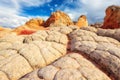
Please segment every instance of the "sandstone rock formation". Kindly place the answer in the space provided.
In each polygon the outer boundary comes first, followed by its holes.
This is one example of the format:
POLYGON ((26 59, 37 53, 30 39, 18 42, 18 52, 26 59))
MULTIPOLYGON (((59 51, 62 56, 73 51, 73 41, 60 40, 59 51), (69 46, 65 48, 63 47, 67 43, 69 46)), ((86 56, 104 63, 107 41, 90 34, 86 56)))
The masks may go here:
POLYGON ((81 15, 78 20, 75 24, 76 25, 80 28, 83 27, 87 27, 88 25, 87 17, 85 15, 81 15))
POLYGON ((106 10, 106 15, 104 19, 104 23, 102 27, 102 28, 107 29, 109 29, 120 28, 120 6, 111 5, 113 6, 109 6, 106 10))
POLYGON ((99 36, 95 33, 90 31, 82 30, 76 30, 70 34, 71 40, 72 38, 71 43, 71 50, 74 51, 78 51, 83 52, 84 55, 88 56, 95 62, 100 66, 106 70, 110 75, 113 75, 117 78, 114 80, 119 80, 120 78, 120 70, 119 72, 120 66, 120 45, 119 41, 116 40, 109 37, 105 37, 99 36))
MULTIPOLYGON (((37 80, 77 80, 81 79, 86 80, 90 79, 91 80, 119 80, 120 78, 120 70, 119 72, 120 66, 120 42, 113 37, 113 38, 106 35, 105 36, 106 32, 104 33, 105 30, 103 29, 91 27, 83 27, 79 29, 78 27, 72 26, 65 26, 61 27, 52 27, 48 30, 41 30, 29 35, 22 35, 10 34, 1 38, 0 39, 0 77, 1 79, 18 80, 18 79, 23 80, 32 80, 30 79, 37 80), (69 54, 63 57, 67 52, 69 54), (76 53, 71 53, 73 52, 78 52, 76 53), (99 35, 102 34, 104 35, 99 35), (69 38, 69 43, 68 41, 69 38)), ((109 34, 111 33, 106 33, 109 34)))
POLYGON ((46 28, 43 27, 44 21, 44 20, 37 18, 33 19, 32 19, 25 23, 25 25, 23 25, 14 29, 13 32, 17 32, 19 34, 27 34, 34 33, 36 31, 40 30, 44 30, 46 28))
POLYGON ((44 20, 39 18, 34 18, 36 19, 32 19, 27 22, 26 23, 27 26, 28 24, 29 28, 38 29, 41 27, 39 26, 43 26, 44 22, 44 20))
POLYGON ((68 26, 73 24, 73 23, 69 16, 68 15, 61 11, 55 11, 57 12, 53 12, 49 18, 47 20, 44 25, 45 27, 49 27, 49 26, 53 27, 62 26, 68 26))
MULTIPOLYGON (((2 34, 5 36, 0 37, 0 80, 120 80, 120 29, 105 29, 88 26, 86 16, 81 16, 75 26, 73 23, 69 17, 69 16, 64 13, 60 11, 58 11, 53 13, 49 19, 45 22, 43 20, 39 19, 32 19, 24 25, 20 27, 13 30, 12 32, 11 28, 6 35, 2 34), (15 32, 22 35, 17 35, 15 32), (23 35, 23 34, 27 34, 28 35, 23 35), (45 28, 43 27, 41 26, 45 26, 45 28)), ((114 14, 119 15, 117 12, 113 14, 110 13, 116 11, 117 7, 112 6, 112 10, 111 7, 106 10, 107 14, 114 15, 109 19, 115 20, 119 18, 115 18, 114 14)), ((0 27, 0 35, 2 31, 9 30, 4 28, 0 27)), ((113 25, 114 27, 114 24, 109 24, 113 25)), ((115 24, 116 27, 116 22, 115 24)))
POLYGON ((82 56, 77 53, 71 53, 59 59, 52 64, 43 68, 39 70, 37 70, 27 75, 20 79, 21 80, 112 80, 101 71, 89 61, 82 56))
POLYGON ((90 24, 91 27, 99 28, 103 26, 103 22, 97 22, 93 24, 90 24))
POLYGON ((19 35, 11 34, 7 36, 0 38, 0 71, 0 79, 7 80, 7 79, 12 80, 17 80, 22 76, 32 71, 45 66, 51 63, 60 57, 66 54, 67 45, 68 39, 67 41, 67 36, 61 33, 54 31, 39 31, 31 35, 23 35, 25 36, 19 35))
POLYGON ((2 37, 6 35, 11 33, 12 29, 8 28, 6 28, 0 27, 0 37, 2 37))
POLYGON ((0 26, 0 31, 4 30, 4 28, 0 26))

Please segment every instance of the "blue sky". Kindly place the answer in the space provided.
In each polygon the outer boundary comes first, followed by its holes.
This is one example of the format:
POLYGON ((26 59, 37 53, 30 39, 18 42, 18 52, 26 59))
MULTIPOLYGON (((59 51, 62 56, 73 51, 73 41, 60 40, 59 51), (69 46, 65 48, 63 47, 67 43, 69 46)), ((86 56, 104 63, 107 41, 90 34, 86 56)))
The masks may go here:
POLYGON ((83 14, 87 16, 89 23, 102 22, 105 15, 105 10, 108 6, 113 5, 120 5, 120 1, 118 0, 0 0, 0 26, 9 27, 17 27, 24 24, 27 21, 32 18, 37 18, 35 17, 43 18, 45 20, 50 16, 51 12, 53 12, 57 10, 59 10, 63 11, 68 14, 73 21, 76 21, 80 15, 84 15, 83 14))

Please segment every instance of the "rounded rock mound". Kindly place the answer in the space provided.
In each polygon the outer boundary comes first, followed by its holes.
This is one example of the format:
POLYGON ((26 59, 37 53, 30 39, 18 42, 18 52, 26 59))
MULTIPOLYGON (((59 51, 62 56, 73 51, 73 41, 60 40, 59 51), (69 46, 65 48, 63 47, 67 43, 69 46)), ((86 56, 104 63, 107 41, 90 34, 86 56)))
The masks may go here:
POLYGON ((30 72, 39 68, 41 68, 51 63, 62 56, 66 54, 67 44, 68 40, 66 35, 55 31, 39 31, 31 35, 14 35, 10 34, 9 36, 5 36, 1 38, 0 39, 0 72, 2 76, 0 76, 0 79, 7 80, 7 79, 12 80, 17 80, 22 76, 30 72))

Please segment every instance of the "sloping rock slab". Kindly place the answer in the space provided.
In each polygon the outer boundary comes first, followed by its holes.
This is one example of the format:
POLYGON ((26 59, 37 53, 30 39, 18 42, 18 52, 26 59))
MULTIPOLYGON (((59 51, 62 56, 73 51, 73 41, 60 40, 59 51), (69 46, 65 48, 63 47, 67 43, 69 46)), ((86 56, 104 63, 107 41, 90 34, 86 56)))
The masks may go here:
POLYGON ((62 56, 66 54, 66 49, 68 40, 66 35, 63 34, 56 31, 39 31, 31 35, 21 36, 22 35, 16 36, 18 35, 12 35, 8 37, 8 36, 1 38, 0 39, 0 72, 1 70, 0 75, 1 75, 0 78, 5 80, 7 76, 7 78, 10 80, 17 80, 22 76, 30 72, 39 68, 41 68, 51 63, 62 56), (3 77, 4 75, 5 77, 3 77))
POLYGON ((71 38, 71 50, 74 51, 78 51, 82 52, 87 56, 88 56, 95 62, 100 66, 101 66, 106 70, 107 70, 108 73, 113 74, 116 78, 116 80, 119 80, 120 78, 120 43, 116 40, 109 37, 105 37, 99 36, 95 33, 91 31, 83 30, 77 30, 73 32, 69 35, 71 38))
POLYGON ((20 80, 111 80, 108 76, 101 71, 89 61, 79 54, 75 53, 70 53, 72 54, 69 54, 59 59, 50 65, 47 66, 39 70, 33 71, 35 72, 30 73, 27 75, 21 78, 20 80))

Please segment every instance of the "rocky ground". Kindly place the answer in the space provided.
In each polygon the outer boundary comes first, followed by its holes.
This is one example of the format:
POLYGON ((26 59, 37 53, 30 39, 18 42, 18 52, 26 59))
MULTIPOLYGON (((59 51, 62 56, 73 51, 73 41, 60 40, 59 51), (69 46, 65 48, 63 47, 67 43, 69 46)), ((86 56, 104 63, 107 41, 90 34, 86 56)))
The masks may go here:
MULTIPOLYGON (((69 16, 62 12, 58 11, 53 13, 47 21, 44 21, 40 19, 33 19, 29 21, 24 25, 12 30, 13 29, 5 29, 1 27, 0 28, 1 33, 0 40, 0 80, 120 80, 120 29, 114 25, 110 25, 116 27, 116 29, 111 29, 111 27, 107 26, 107 29, 102 29, 105 25, 109 25, 105 23, 104 21, 103 26, 95 24, 96 25, 88 26, 87 17, 84 15, 80 16, 80 17, 76 23, 73 23, 69 17, 69 16), (1 32, 5 32, 7 34, 5 34, 1 32)), ((114 6, 114 14, 118 11, 118 7, 120 10, 120 7, 116 6, 114 6)), ((110 8, 113 9, 113 6, 110 6, 106 11, 110 11, 110 8)), ((118 25, 120 23, 114 23, 118 25)), ((105 18, 105 22, 107 18, 105 18)))

